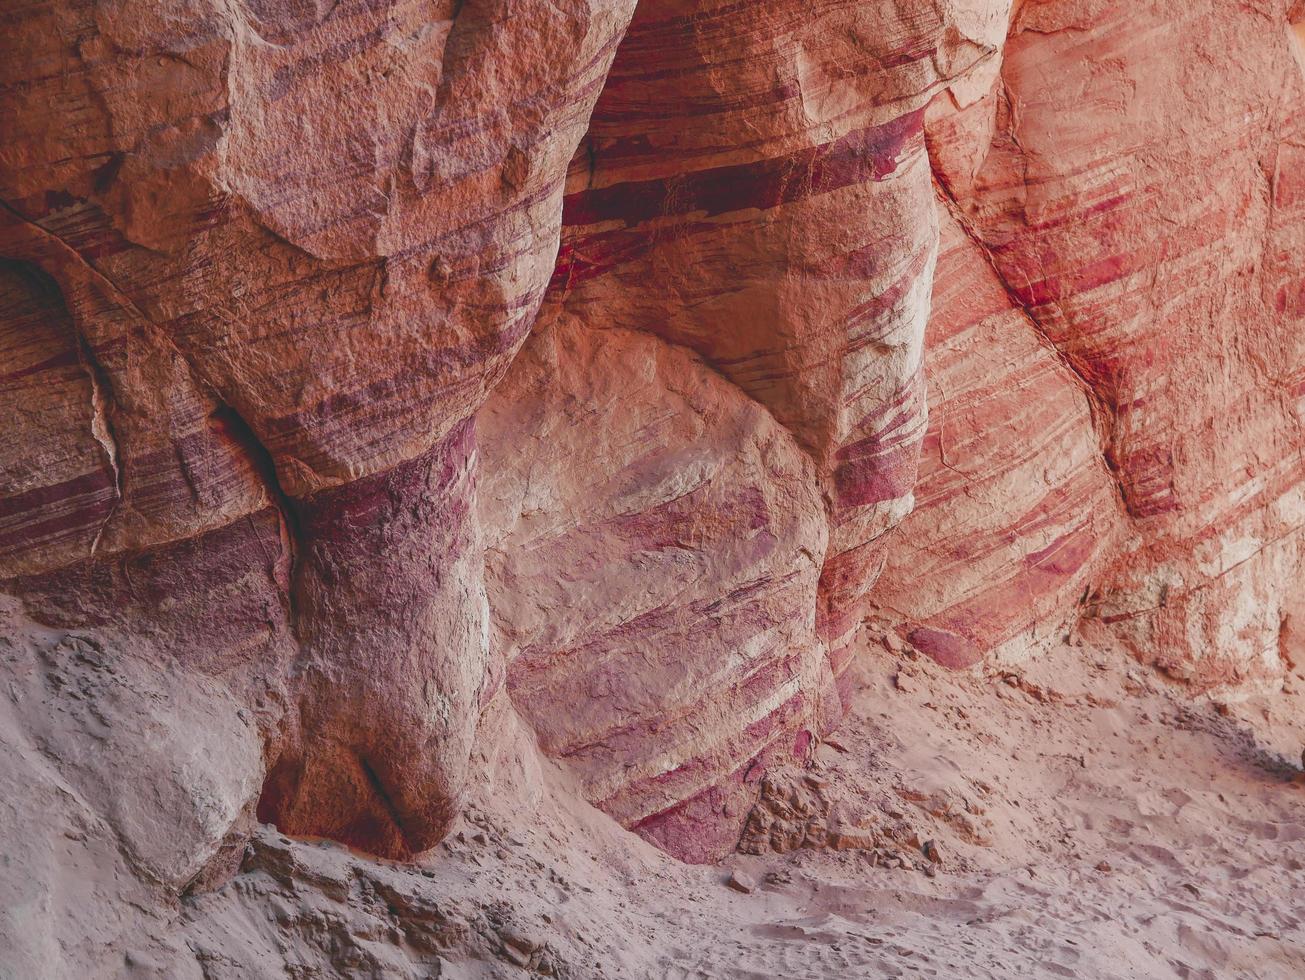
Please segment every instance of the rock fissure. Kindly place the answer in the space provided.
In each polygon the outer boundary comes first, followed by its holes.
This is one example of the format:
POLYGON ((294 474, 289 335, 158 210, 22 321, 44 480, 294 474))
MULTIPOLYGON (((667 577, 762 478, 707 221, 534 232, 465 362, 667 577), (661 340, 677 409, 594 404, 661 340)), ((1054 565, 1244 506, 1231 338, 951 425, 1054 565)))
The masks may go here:
POLYGON ((935 172, 934 177, 939 197, 961 229, 982 254, 995 279, 1000 283, 1014 309, 1018 310, 1041 344, 1053 354, 1076 384, 1090 410, 1094 427, 1099 434, 1099 462, 1115 485, 1120 505, 1131 515, 1127 491, 1113 458, 1114 432, 1114 413, 1085 373, 1055 342, 1025 304, 1018 291, 1012 286, 993 255, 990 247, 975 230, 941 176, 935 172))
POLYGON ((97 443, 102 447, 106 461, 112 471, 115 497, 114 504, 98 528, 90 546, 90 555, 95 554, 104 533, 126 496, 125 472, 119 458, 118 442, 114 432, 111 416, 112 409, 109 382, 84 336, 78 331, 78 353, 91 385, 91 431, 97 443))

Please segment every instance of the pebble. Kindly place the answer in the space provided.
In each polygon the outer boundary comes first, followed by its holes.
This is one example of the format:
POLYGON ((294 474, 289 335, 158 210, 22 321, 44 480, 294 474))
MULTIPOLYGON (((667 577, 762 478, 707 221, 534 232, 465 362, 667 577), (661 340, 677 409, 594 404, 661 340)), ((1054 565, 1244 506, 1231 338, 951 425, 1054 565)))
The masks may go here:
POLYGON ((756 889, 757 885, 756 881, 748 874, 738 870, 731 872, 725 883, 728 888, 744 894, 750 894, 756 889))
POLYGON ((942 864, 943 858, 940 848, 934 840, 926 840, 921 847, 921 851, 925 858, 933 864, 938 865, 942 864))
POLYGON ((543 945, 541 941, 532 936, 511 927, 503 927, 498 931, 506 949, 513 950, 525 955, 526 959, 543 945))

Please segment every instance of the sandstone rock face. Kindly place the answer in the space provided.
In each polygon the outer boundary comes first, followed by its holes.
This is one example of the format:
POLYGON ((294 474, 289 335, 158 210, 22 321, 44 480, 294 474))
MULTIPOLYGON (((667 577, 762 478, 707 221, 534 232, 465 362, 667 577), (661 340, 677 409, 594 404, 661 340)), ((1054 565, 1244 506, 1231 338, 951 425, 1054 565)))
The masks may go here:
MULTIPOLYGON (((727 3, 722 0, 344 0, 331 4, 50 0, 0 12, 0 584, 7 671, 26 700, 3 719, 10 787, 30 783, 85 836, 75 859, 120 884, 123 903, 167 902, 221 879, 254 819, 401 859, 438 843, 492 757, 510 757, 527 796, 556 760, 588 801, 679 858, 708 862, 735 848, 768 771, 809 753, 841 718, 854 653, 869 635, 960 670, 988 658, 1019 659, 1072 629, 1108 631, 1194 689, 1274 684, 1301 649, 1305 436, 1305 7, 1287 0, 929 0, 727 3), (181 828, 163 842, 85 756, 90 738, 181 828)), ((51 844, 30 862, 27 901, 50 904, 60 859, 51 844)), ((49 942, 33 931, 21 955, 38 963, 49 942)), ((113 930, 74 943, 117 944, 113 930)))
POLYGON ((1021 5, 1013 20, 998 78, 986 93, 936 104, 929 123, 929 144, 944 191, 1014 299, 1089 392, 1109 469, 1124 503, 1130 538, 1091 601, 1091 612, 1143 656, 1204 687, 1279 675, 1279 634, 1300 594, 1302 503, 1301 430, 1303 198, 1302 75, 1288 4, 1148 3, 1137 5, 1050 0, 1021 5))
POLYGON ((222 672, 236 688, 259 688, 270 782, 260 812, 292 832, 329 835, 388 855, 407 855, 437 842, 458 808, 488 651, 474 487, 473 414, 528 332, 553 270, 564 175, 634 2, 449 3, 189 4, 175 11, 140 2, 32 4, 6 13, 0 121, 6 135, 0 190, 3 201, 5 404, 41 416, 38 425, 5 428, 2 575, 41 619, 70 629, 116 619, 176 657, 222 672))
POLYGON ((928 98, 997 50, 1004 32, 1004 17, 987 4, 919 4, 892 1, 810 6, 786 0, 757 4, 640 2, 572 169, 554 300, 593 328, 622 327, 650 332, 694 351, 784 425, 815 461, 829 516, 830 542, 821 585, 820 632, 830 645, 834 673, 842 674, 865 596, 883 561, 883 535, 909 511, 925 417, 921 357, 937 238, 922 122, 928 98))
POLYGON ((574 766, 589 800, 682 858, 708 860, 732 849, 765 760, 802 756, 815 732, 830 723, 836 702, 829 667, 815 627, 817 589, 827 536, 812 463, 771 415, 691 355, 650 335, 618 330, 594 331, 570 319, 539 327, 481 414, 482 517, 488 532, 487 572, 495 647, 506 661, 507 690, 546 753, 574 766))
POLYGON ((970 239, 945 203, 940 201, 942 248, 935 281, 925 369, 929 382, 929 428, 922 448, 914 511, 904 522, 873 595, 876 621, 942 664, 959 669, 992 655, 1019 657, 1051 639, 1082 613, 1084 595, 1121 544, 1124 521, 1117 489, 1102 455, 1089 394, 1003 287, 980 246, 970 239))
MULTIPOLYGON (((505 388, 518 403, 536 400, 553 377, 586 369, 617 388, 563 385, 568 407, 527 427, 523 411, 482 415, 486 479, 498 482, 494 493, 546 500, 517 506, 548 514, 548 542, 510 535, 492 549, 491 619, 503 632, 513 702, 534 722, 544 750, 579 767, 590 800, 680 856, 704 861, 732 847, 765 762, 776 752, 799 752, 840 713, 826 677, 845 673, 866 594, 883 562, 882 536, 908 511, 925 416, 920 360, 937 239, 921 111, 931 94, 996 50, 1005 22, 981 12, 950 8, 927 15, 891 2, 830 9, 813 21, 792 1, 749 6, 650 2, 639 5, 569 174, 560 255, 541 321, 567 324, 549 344, 555 369, 505 388), (722 405, 763 423, 771 471, 763 477, 713 475, 710 494, 695 486, 704 443, 721 443, 720 459, 746 452, 753 437, 655 428, 643 413, 693 415, 704 409, 627 394, 619 408, 608 408, 624 374, 616 360, 663 359, 665 345, 693 350, 713 373, 722 405), (537 458, 561 450, 552 441, 581 423, 666 448, 607 492, 639 531, 591 528, 589 496, 630 462, 587 432, 590 443, 551 473, 537 458), (718 517, 718 480, 761 499, 797 477, 775 465, 804 454, 814 468, 790 498, 824 499, 823 518, 771 529, 773 502, 747 518, 734 501, 718 517), (602 364, 568 366, 589 344, 567 339, 582 331, 651 334, 628 354, 613 340, 602 364), (780 547, 736 570, 715 535, 749 542, 759 528, 780 547), (666 514, 627 499, 636 473, 645 481, 687 494, 666 514), (523 597, 538 608, 526 636, 519 620, 523 597), (818 589, 804 582, 813 559, 820 562, 818 589), (582 623, 556 622, 562 608, 579 613, 582 623), (823 672, 811 666, 812 649, 830 660, 823 672), (775 435, 776 422, 797 445, 775 435)), ((513 511, 484 517, 488 527, 517 522, 513 511)))

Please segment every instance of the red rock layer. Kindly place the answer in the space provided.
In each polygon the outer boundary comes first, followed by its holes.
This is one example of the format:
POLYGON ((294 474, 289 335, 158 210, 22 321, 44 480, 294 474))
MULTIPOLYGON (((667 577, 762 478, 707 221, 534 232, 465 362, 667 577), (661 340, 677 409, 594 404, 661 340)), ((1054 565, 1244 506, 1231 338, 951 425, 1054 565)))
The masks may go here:
POLYGON ((299 725, 292 727, 292 747, 283 753, 260 803, 261 814, 287 832, 329 837, 390 854, 414 854, 437 844, 457 815, 457 803, 471 748, 486 663, 482 544, 476 519, 473 480, 475 445, 472 421, 467 420, 427 454, 383 472, 305 498, 293 507, 300 547, 293 595, 300 653, 298 684, 299 725))
MULTIPOLYGON (((331 834, 387 854, 404 855, 438 840, 459 803, 486 655, 470 419, 528 332, 553 270, 564 176, 634 0, 493 3, 342 0, 330 5, 96 3, 75 0, 14 6, 0 14, 0 189, 5 281, 3 405, 42 384, 41 444, 10 428, 0 443, 0 578, 34 608, 61 602, 52 585, 74 572, 101 589, 83 608, 64 600, 62 623, 93 625, 98 597, 136 612, 135 629, 152 630, 186 608, 199 620, 236 618, 229 632, 196 621, 197 635, 224 634, 197 659, 223 662, 242 653, 251 677, 277 671, 257 658, 260 640, 240 637, 242 597, 214 594, 201 612, 165 590, 139 595, 124 569, 211 540, 254 542, 245 575, 284 560, 279 614, 261 628, 295 650, 287 697, 263 731, 277 775, 263 802, 264 815, 297 832, 331 834)), ((181 574, 187 591, 211 571, 199 566, 181 574)))
POLYGON ((814 732, 830 721, 836 700, 823 646, 815 632, 817 585, 826 542, 824 515, 811 462, 770 415, 688 353, 648 335, 619 330, 595 332, 568 318, 538 329, 479 418, 483 452, 482 516, 489 533, 487 571, 494 645, 506 662, 507 690, 546 753, 573 767, 589 800, 682 859, 708 861, 733 850, 761 773, 771 758, 803 757, 814 732))
MULTIPOLYGON (((520 406, 484 431, 488 471, 534 487, 553 526, 545 543, 511 537, 491 551, 491 618, 505 647, 511 698, 540 735, 541 748, 578 770, 590 800, 680 856, 704 861, 731 849, 741 826, 744 798, 772 752, 798 750, 837 719, 837 699, 807 657, 820 650, 837 676, 850 664, 852 637, 883 559, 883 535, 908 511, 925 417, 920 365, 937 236, 921 111, 931 93, 990 54, 1005 25, 979 13, 920 11, 895 3, 802 5, 788 0, 751 4, 641 3, 619 50, 568 180, 561 251, 541 321, 559 323, 548 371, 508 385, 500 397, 528 405, 552 372, 568 398, 534 444, 514 434, 526 410, 520 406), (555 472, 533 460, 539 447, 586 421, 620 431, 635 423, 608 414, 607 375, 624 376, 614 352, 635 342, 611 339, 581 384, 564 356, 588 358, 585 331, 642 333, 696 352, 719 377, 713 399, 786 429, 814 465, 807 495, 823 496, 823 520, 807 519, 798 565, 794 530, 779 535, 783 550, 735 569, 720 534, 741 534, 739 505, 696 491, 656 518, 638 506, 625 518, 658 535, 653 541, 591 524, 588 512, 616 452, 596 433, 555 472), (715 571, 670 595, 662 551, 715 571), (519 618, 533 602, 536 633, 563 608, 585 610, 581 624, 522 638, 519 618), (814 555, 822 563, 816 599, 787 583, 814 555), (819 637, 774 632, 787 619, 794 630, 815 612, 819 637)), ((643 420, 645 394, 622 409, 647 428, 643 475, 667 473, 703 452, 685 432, 643 420)), ((740 473, 738 492, 761 493, 767 480, 740 473)), ((701 435, 725 461, 730 432, 701 435)), ((641 340, 643 357, 683 357, 641 340)), ((772 471, 767 479, 789 485, 797 478, 772 471)), ((749 452, 735 433, 733 453, 749 452)))
POLYGON ((785 0, 752 3, 646 0, 639 5, 572 169, 561 252, 550 299, 593 328, 620 327, 646 331, 690 349, 774 415, 816 461, 830 520, 830 547, 823 574, 820 620, 836 674, 848 664, 847 639, 860 620, 863 600, 883 561, 882 535, 908 511, 925 417, 920 366, 936 237, 920 110, 934 91, 990 53, 1005 25, 983 12, 893 2, 808 4, 785 0))
POLYGON ((76 657, 122 659, 142 700, 152 671, 198 689, 243 761, 223 776, 222 818, 161 882, 180 890, 256 811, 283 828, 402 857, 438 841, 459 807, 479 720, 522 717, 598 806, 676 854, 705 861, 730 849, 759 774, 835 724, 854 632, 869 610, 925 653, 953 666, 1028 651, 1053 629, 1086 614, 1174 673, 1206 686, 1276 675, 1302 609, 1302 412, 1305 408, 1305 70, 1299 2, 1071 0, 818 0, 355 0, 310 4, 50 0, 0 11, 0 574, 6 614, 34 636, 56 629, 76 657))
POLYGON ((1278 635, 1298 573, 1305 493, 1299 448, 1305 351, 1300 254, 1305 241, 1305 197, 1299 193, 1305 144, 1300 127, 1305 93, 1285 3, 1150 2, 1140 5, 1049 0, 1020 6, 1005 48, 1000 77, 989 94, 961 110, 942 102, 927 128, 940 179, 1016 300, 1090 390, 1106 434, 1105 457, 1119 485, 1135 538, 1094 601, 1094 612, 1145 657, 1206 685, 1278 673, 1278 635))
POLYGON ((0 381, 0 415, 8 420, 0 435, 7 467, 6 496, 0 504, 0 558, 15 571, 27 567, 40 568, 42 555, 52 562, 89 553, 111 513, 117 496, 115 451, 99 420, 103 417, 96 397, 101 381, 87 363, 58 286, 34 265, 6 260, 0 267, 0 361, 4 366, 0 381))
POLYGON ((1117 488, 1103 461, 1087 392, 1004 288, 980 247, 967 236, 944 202, 939 205, 942 245, 934 282, 932 314, 926 339, 929 417, 913 511, 902 524, 889 551, 886 567, 873 593, 876 619, 922 652, 957 670, 991 655, 1022 657, 1063 632, 1120 542, 1122 526, 1117 488))

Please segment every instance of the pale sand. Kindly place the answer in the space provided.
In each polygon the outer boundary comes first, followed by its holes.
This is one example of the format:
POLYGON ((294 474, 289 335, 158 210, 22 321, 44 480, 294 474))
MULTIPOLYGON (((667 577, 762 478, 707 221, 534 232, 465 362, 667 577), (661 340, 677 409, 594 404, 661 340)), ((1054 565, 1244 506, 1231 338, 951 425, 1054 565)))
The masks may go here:
POLYGON ((872 867, 867 852, 801 849, 785 855, 736 856, 723 867, 679 866, 557 789, 536 810, 500 801, 515 794, 507 786, 487 795, 425 869, 375 863, 330 845, 293 843, 265 829, 245 872, 224 889, 189 903, 179 936, 200 955, 209 976, 524 976, 517 962, 575 978, 1114 977, 1292 978, 1305 976, 1305 786, 1298 774, 1301 678, 1291 678, 1287 691, 1248 700, 1221 713, 1211 701, 1192 702, 1122 655, 1065 646, 1041 662, 1004 673, 951 675, 926 662, 867 654, 854 713, 818 754, 820 768, 847 807, 870 821, 906 822, 937 843, 944 857, 940 873, 872 867), (742 895, 723 884, 732 868, 756 879, 757 891, 742 895))

